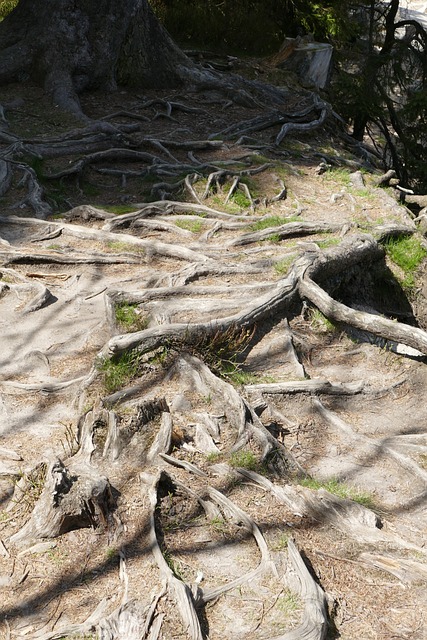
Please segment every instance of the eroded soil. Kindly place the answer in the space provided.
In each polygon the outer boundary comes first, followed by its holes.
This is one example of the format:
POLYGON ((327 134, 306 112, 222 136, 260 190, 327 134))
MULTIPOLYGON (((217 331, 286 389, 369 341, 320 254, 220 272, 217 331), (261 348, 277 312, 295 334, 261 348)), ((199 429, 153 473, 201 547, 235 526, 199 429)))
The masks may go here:
MULTIPOLYGON (((246 181, 256 205, 252 210, 244 190, 226 202, 232 176, 202 199, 207 171, 193 187, 202 204, 230 215, 229 219, 167 210, 150 215, 151 226, 131 225, 111 231, 192 251, 180 257, 111 237, 86 237, 75 229, 105 230, 110 206, 120 218, 124 205, 135 211, 150 198, 153 181, 143 175, 123 177, 129 164, 101 163, 70 179, 42 180, 53 212, 48 221, 35 220, 18 179, 1 201, 1 243, 0 354, 0 574, 2 638, 70 637, 70 625, 83 623, 104 601, 104 618, 127 599, 142 606, 160 593, 156 611, 165 639, 188 637, 174 600, 162 590, 163 580, 149 542, 150 505, 146 488, 161 468, 173 482, 159 491, 156 514, 160 545, 170 568, 180 580, 208 591, 256 570, 262 554, 252 534, 223 507, 207 516, 197 499, 213 487, 247 513, 260 528, 273 560, 286 571, 288 540, 293 540, 329 601, 327 638, 355 639, 426 638, 426 553, 427 411, 423 400, 427 381, 425 359, 398 354, 326 322, 314 309, 299 304, 286 318, 276 314, 257 327, 252 339, 229 369, 213 353, 208 365, 223 377, 210 385, 189 374, 181 355, 201 356, 202 346, 167 344, 144 357, 135 373, 112 384, 97 356, 112 335, 175 323, 207 322, 239 312, 287 274, 294 260, 306 252, 328 251, 350 233, 368 231, 387 222, 411 226, 413 217, 386 190, 374 187, 373 173, 364 173, 365 187, 353 186, 351 174, 364 162, 333 134, 333 127, 286 138, 278 149, 271 146, 272 130, 266 129, 245 142, 225 141, 215 149, 194 150, 198 162, 220 168, 223 161, 233 161, 233 170, 270 165, 246 181), (15 546, 9 539, 24 526, 43 488, 43 473, 30 475, 39 464, 59 458, 67 462, 78 450, 78 418, 101 405, 114 411, 129 448, 116 459, 101 456, 106 436, 99 430, 90 462, 114 487, 114 514, 103 526, 75 528, 34 548, 36 540, 15 546), (325 489, 363 504, 378 514, 382 526, 370 537, 297 512, 235 470, 251 467, 278 486, 302 486, 314 496, 325 489), (233 453, 238 417, 226 394, 230 384, 250 406, 268 405, 259 414, 262 423, 304 471, 305 480, 294 469, 278 472, 273 453, 260 467, 255 464, 263 452, 255 438, 249 437, 243 447, 246 458, 233 453), (173 423, 171 457, 194 465, 204 476, 173 465, 158 456, 149 462, 146 455, 161 427, 158 416, 141 427, 135 417, 140 404, 164 397, 173 423), (321 380, 358 387, 357 393, 319 393, 308 388, 278 393, 261 392, 257 385, 321 380), (277 237, 277 219, 335 225, 325 232, 277 237), (108 302, 111 291, 122 291, 122 303, 144 293, 146 299, 131 308, 132 324, 119 324, 108 302), (263 217, 268 236, 239 246, 234 239, 261 229, 256 222, 263 217), (58 215, 84 203, 108 213, 98 218, 77 211, 64 217, 58 215), (39 309, 27 310, 42 286, 51 294, 39 309), (16 500, 16 482, 29 477, 27 495, 16 500), (270 201, 285 185, 286 198, 270 201), (98 173, 123 168, 123 174, 98 173)), ((169 115, 166 102, 143 107, 153 97, 121 93, 86 97, 83 104, 86 113, 97 119, 125 109, 145 118, 136 137, 162 140, 161 161, 198 166, 185 150, 167 143, 203 139, 255 114, 207 95, 166 95, 161 97, 200 110, 196 113, 174 108, 169 115)), ((208 603, 199 614, 203 638, 278 638, 301 623, 305 602, 272 570, 255 575, 208 603)), ((19 107, 9 111, 10 130, 24 138, 58 135, 72 126, 33 87, 19 107)), ((396 280, 376 306, 378 312, 406 313, 413 308, 396 280)), ((43 162, 39 175, 54 173, 76 161, 75 155, 43 162)), ((421 275, 413 306, 423 329, 424 302, 421 275)), ((355 305, 365 279, 360 272, 347 293, 355 305)), ((166 199, 195 202, 183 186, 166 199)), ((18 88, 10 87, 0 101, 11 102, 18 88)), ((141 160, 130 167, 137 172, 146 166, 141 160)), ((96 637, 90 625, 84 637, 96 637)))

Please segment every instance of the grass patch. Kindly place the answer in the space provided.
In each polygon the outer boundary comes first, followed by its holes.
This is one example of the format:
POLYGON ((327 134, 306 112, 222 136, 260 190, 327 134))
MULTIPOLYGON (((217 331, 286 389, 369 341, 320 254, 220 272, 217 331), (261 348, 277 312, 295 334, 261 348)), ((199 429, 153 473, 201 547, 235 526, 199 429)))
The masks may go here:
POLYGON ((288 257, 283 259, 274 264, 274 270, 275 270, 277 274, 282 276, 288 273, 289 270, 294 261, 295 257, 296 256, 290 256, 288 257))
POLYGON ((147 318, 138 311, 138 304, 121 303, 115 306, 115 317, 118 327, 124 332, 131 332, 140 331, 147 328, 148 322, 147 318))
POLYGON ((243 468, 248 470, 255 471, 259 472, 260 468, 260 464, 255 454, 250 450, 239 450, 239 451, 232 453, 229 460, 230 465, 234 468, 243 468))
POLYGON ((270 235, 266 238, 260 241, 263 242, 270 242, 275 244, 280 243, 281 239, 281 237, 280 235, 276 233, 277 234, 272 234, 270 235))
POLYGON ((427 255, 427 251, 422 245, 420 240, 414 236, 404 236, 406 237, 391 238, 386 242, 384 246, 387 256, 404 272, 404 276, 401 282, 403 288, 411 292, 415 285, 415 272, 427 255))
POLYGON ((313 329, 320 331, 327 332, 333 332, 337 331, 337 327, 326 317, 317 309, 313 308, 312 307, 310 315, 310 323, 313 329))
POLYGON ((269 216, 258 221, 250 226, 250 230, 254 231, 258 231, 273 227, 279 226, 293 222, 298 222, 299 218, 296 216, 289 217, 275 216, 269 216))
POLYGON ((247 209, 251 206, 251 202, 249 199, 243 192, 236 190, 232 196, 231 197, 232 202, 237 205, 240 209, 247 209))
POLYGON ((332 168, 323 174, 324 179, 328 182, 333 182, 337 183, 342 186, 350 187, 350 176, 349 172, 345 169, 341 168, 332 168))
POLYGON ((111 251, 117 253, 133 253, 144 254, 146 250, 142 247, 139 247, 132 244, 119 241, 108 241, 106 244, 106 248, 111 251))
MULTIPOLYGON (((212 335, 208 334, 199 336, 201 337, 191 345, 186 345, 194 355, 198 355, 216 375, 228 379, 239 370, 238 358, 245 350, 249 344, 255 332, 255 327, 249 330, 240 328, 235 326, 231 326, 224 332, 218 331, 212 335)), ((179 346, 179 344, 173 346, 179 346)))
POLYGON ((104 211, 120 215, 133 212, 138 211, 138 208, 134 206, 125 204, 116 204, 114 205, 100 205, 104 211))
POLYGON ((308 477, 299 480, 299 485, 312 489, 317 490, 322 488, 332 494, 345 499, 349 499, 369 509, 375 509, 375 504, 372 496, 370 493, 359 490, 349 486, 335 478, 324 481, 318 481, 312 478, 308 477))
POLYGON ((283 595, 279 597, 276 603, 276 607, 283 613, 288 614, 297 610, 301 608, 302 604, 300 598, 295 594, 287 590, 283 595))
POLYGON ((315 242, 319 247, 320 248, 327 248, 329 247, 338 245, 340 243, 340 239, 335 237, 331 237, 329 238, 316 241, 315 242))
POLYGON ((244 371, 239 369, 229 375, 228 379, 235 384, 243 386, 248 384, 267 383, 272 383, 277 381, 273 376, 265 375, 244 371))
POLYGON ((204 227, 203 223, 201 221, 195 220, 177 220, 175 223, 176 226, 183 229, 190 231, 193 233, 198 233, 202 231, 204 227))
POLYGON ((288 548, 288 544, 289 538, 287 534, 282 533, 277 540, 270 544, 272 551, 284 551, 288 548))
POLYGON ((98 364, 98 369, 103 375, 103 380, 104 386, 107 392, 112 393, 118 390, 122 387, 126 385, 135 378, 142 372, 142 355, 136 350, 132 350, 122 354, 117 360, 105 359, 98 364))

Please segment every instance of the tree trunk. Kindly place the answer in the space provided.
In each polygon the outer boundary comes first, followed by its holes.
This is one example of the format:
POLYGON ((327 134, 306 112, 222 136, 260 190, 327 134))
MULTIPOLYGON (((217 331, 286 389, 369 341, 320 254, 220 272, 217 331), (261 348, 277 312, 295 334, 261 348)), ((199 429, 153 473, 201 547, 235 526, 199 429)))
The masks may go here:
POLYGON ((0 83, 25 80, 30 77, 38 82, 42 82, 57 104, 77 113, 81 113, 77 96, 82 90, 92 88, 115 89, 117 81, 136 86, 149 86, 153 88, 176 86, 182 79, 182 70, 193 64, 172 41, 155 17, 147 0, 99 0, 95 2, 88 0, 20 0, 18 7, 0 24, 0 83))

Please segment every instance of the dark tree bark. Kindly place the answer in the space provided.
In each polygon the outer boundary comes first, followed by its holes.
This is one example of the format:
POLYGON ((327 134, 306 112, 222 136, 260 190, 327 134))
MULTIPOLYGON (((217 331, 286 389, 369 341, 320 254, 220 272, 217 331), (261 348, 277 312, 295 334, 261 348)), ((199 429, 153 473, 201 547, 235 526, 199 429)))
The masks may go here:
POLYGON ((58 105, 80 114, 80 108, 77 96, 82 90, 91 88, 114 89, 118 82, 135 86, 156 88, 176 86, 185 78, 185 69, 190 70, 194 65, 174 43, 155 17, 147 0, 20 0, 18 7, 0 24, 0 83, 24 80, 30 78, 42 83, 58 105))

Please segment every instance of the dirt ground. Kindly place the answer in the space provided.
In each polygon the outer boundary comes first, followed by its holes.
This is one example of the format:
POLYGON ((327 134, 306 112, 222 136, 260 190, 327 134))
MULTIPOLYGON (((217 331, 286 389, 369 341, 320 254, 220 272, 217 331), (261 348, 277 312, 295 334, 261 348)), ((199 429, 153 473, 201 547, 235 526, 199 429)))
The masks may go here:
MULTIPOLYGON (((2 638, 134 637, 123 632, 101 637, 98 623, 126 601, 144 609, 158 596, 156 614, 164 640, 191 637, 159 570, 150 540, 150 504, 146 487, 162 468, 169 478, 159 489, 155 515, 162 554, 178 580, 208 592, 246 575, 250 576, 208 603, 200 614, 202 637, 214 640, 286 638, 303 620, 305 601, 274 569, 256 573, 262 554, 255 536, 222 506, 208 516, 197 499, 213 487, 246 513, 258 527, 277 566, 286 565, 289 540, 294 541, 316 583, 327 593, 328 629, 317 637, 374 640, 427 639, 426 555, 427 409, 423 400, 427 382, 425 358, 396 354, 386 345, 332 324, 308 305, 298 306, 292 314, 265 319, 236 362, 210 385, 188 373, 184 350, 168 343, 145 356, 134 373, 113 386, 98 355, 112 336, 175 323, 190 325, 236 314, 286 276, 294 260, 308 252, 330 251, 348 234, 366 232, 385 223, 412 225, 414 216, 386 190, 374 186, 375 169, 368 166, 334 131, 334 123, 312 132, 289 135, 278 148, 271 145, 277 126, 238 142, 224 138, 223 145, 192 151, 167 143, 205 140, 230 125, 258 115, 210 94, 191 94, 139 95, 121 91, 113 95, 85 95, 83 109, 94 120, 126 110, 142 119, 117 114, 115 123, 139 122, 139 149, 148 148, 147 140, 162 141, 155 152, 165 162, 249 170, 269 164, 263 171, 245 177, 256 206, 252 210, 243 189, 227 201, 232 175, 203 199, 207 172, 192 184, 203 205, 230 215, 223 218, 164 210, 148 217, 153 225, 117 227, 118 238, 85 235, 82 231, 105 230, 111 212, 118 218, 154 199, 152 181, 141 159, 131 165, 120 161, 93 164, 77 175, 50 180, 48 176, 73 165, 85 153, 45 159, 22 157, 38 174, 53 212, 45 222, 36 218, 26 196, 27 187, 17 174, 9 191, 0 200, 0 336, 0 577, 2 638), (114 489, 114 517, 98 527, 76 527, 56 537, 13 544, 11 538, 27 523, 43 489, 46 465, 58 458, 68 464, 81 444, 81 418, 102 405, 115 413, 121 433, 128 434, 126 452, 115 459, 102 456, 106 436, 101 433, 89 460, 114 489), (336 522, 300 513, 236 470, 240 468, 257 471, 278 487, 290 486, 316 497, 326 490, 374 511, 381 524, 371 531, 339 527, 336 522), (269 405, 259 416, 263 427, 282 445, 306 475, 278 472, 271 457, 264 466, 256 466, 262 450, 254 437, 246 440, 241 457, 235 451, 237 416, 228 401, 233 392, 250 406, 269 405), (201 475, 157 457, 149 463, 146 456, 160 428, 159 416, 135 428, 137 408, 158 398, 165 398, 173 422, 170 456, 195 466, 201 475), (257 385, 317 381, 359 389, 354 393, 316 392, 305 386, 291 392, 260 391, 257 385), (277 218, 284 222, 325 223, 331 230, 277 237, 277 218), (132 323, 120 325, 107 303, 113 290, 130 302, 132 323), (242 245, 231 244, 236 238, 261 229, 256 220, 267 217, 268 236, 242 245), (88 204, 108 214, 97 218, 67 211, 88 204), (27 307, 45 287, 51 293, 44 304, 32 311, 27 307), (365 187, 352 184, 352 174, 362 167, 365 187), (189 255, 168 254, 163 246, 189 249, 189 255), (201 425, 216 424, 207 445, 201 425), (132 244, 124 235, 149 241, 144 247, 132 244), (100 606, 103 613, 79 628, 100 606), (273 201, 284 185, 287 197, 273 201), (24 496, 15 490, 20 481, 26 488, 24 496), (132 301, 135 295, 146 295, 136 306, 132 301)), ((27 141, 52 139, 79 125, 57 111, 38 88, 2 88, 0 104, 9 104, 8 131, 27 141)), ((420 328, 424 328, 423 270, 419 271, 413 299, 407 300, 396 279, 377 309, 402 314, 415 308, 420 328)), ((183 185, 166 199, 196 204, 183 185)), ((363 276, 348 289, 355 305, 363 276)), ((289 111, 298 108, 298 97, 290 94, 289 111)), ((164 183, 178 179, 164 168, 164 183)), ((400 270, 387 259, 395 279, 400 270)), ((216 374, 219 362, 206 362, 216 374)))

